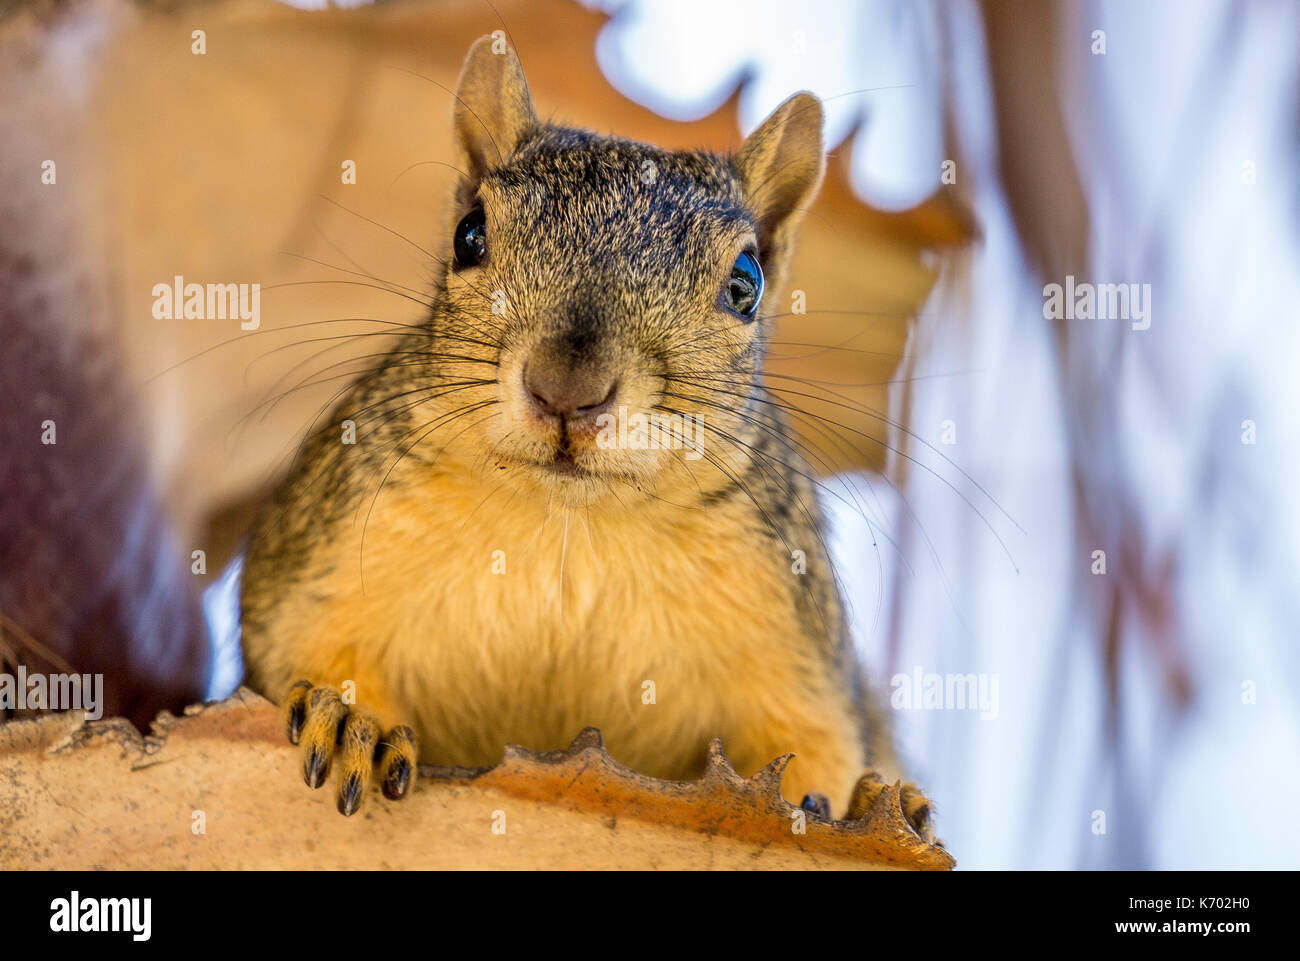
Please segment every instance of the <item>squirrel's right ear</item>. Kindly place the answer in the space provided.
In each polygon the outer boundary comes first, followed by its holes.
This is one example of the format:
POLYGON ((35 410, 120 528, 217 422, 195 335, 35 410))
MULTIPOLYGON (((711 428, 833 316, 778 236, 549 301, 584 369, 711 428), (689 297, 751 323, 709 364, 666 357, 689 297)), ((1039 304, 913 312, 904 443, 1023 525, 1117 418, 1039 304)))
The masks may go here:
POLYGON ((514 52, 501 36, 486 35, 478 39, 470 48, 459 76, 453 113, 453 123, 462 170, 472 183, 467 185, 472 192, 488 169, 505 163, 517 147, 536 130, 537 120, 522 68, 514 52))

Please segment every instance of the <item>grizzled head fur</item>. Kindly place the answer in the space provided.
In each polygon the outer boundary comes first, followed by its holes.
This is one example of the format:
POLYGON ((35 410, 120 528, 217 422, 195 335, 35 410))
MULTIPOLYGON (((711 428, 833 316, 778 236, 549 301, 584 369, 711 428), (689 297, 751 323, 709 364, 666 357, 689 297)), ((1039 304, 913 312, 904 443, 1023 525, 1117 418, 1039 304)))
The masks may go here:
POLYGON ((534 486, 569 503, 588 503, 623 485, 660 494, 684 485, 695 489, 708 471, 728 473, 746 458, 746 441, 771 414, 756 409, 763 341, 789 263, 793 232, 823 176, 820 102, 803 92, 782 104, 733 156, 668 150, 538 121, 518 60, 510 49, 485 36, 470 49, 458 86, 453 115, 461 175, 444 241, 447 254, 433 319, 433 335, 446 356, 461 355, 465 378, 486 378, 485 365, 495 366, 495 378, 449 398, 459 405, 482 403, 461 441, 481 453, 485 471, 512 470, 534 486), (609 442, 634 415, 643 415, 691 440, 677 449, 627 449, 636 442, 609 442), (749 317, 725 293, 745 252, 760 263, 767 291, 749 317))

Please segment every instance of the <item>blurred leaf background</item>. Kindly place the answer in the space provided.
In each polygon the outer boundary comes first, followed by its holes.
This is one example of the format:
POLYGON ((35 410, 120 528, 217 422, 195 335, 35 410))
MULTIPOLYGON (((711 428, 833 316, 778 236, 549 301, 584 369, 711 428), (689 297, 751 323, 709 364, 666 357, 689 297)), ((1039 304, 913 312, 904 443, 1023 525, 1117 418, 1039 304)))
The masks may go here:
MULTIPOLYGON (((768 366, 826 480, 856 635, 884 696, 898 673, 978 674, 999 680, 996 718, 965 710, 897 710, 896 732, 913 773, 937 800, 944 837, 965 867, 1286 867, 1300 860, 1297 685, 1300 529, 1296 484, 1299 239, 1300 7, 1280 2, 866 0, 681 2, 677 0, 442 0, 306 10, 264 0, 179 4, 72 0, 9 6, 0 22, 2 188, 26 196, 43 159, 58 156, 60 217, 35 231, 12 219, 5 239, 51 276, 72 266, 103 308, 58 316, 53 338, 74 332, 119 365, 158 494, 180 545, 205 544, 214 581, 237 551, 254 506, 286 464, 307 425, 385 345, 382 322, 415 320, 430 272, 426 249, 447 232, 450 88, 471 39, 500 28, 518 49, 542 115, 670 146, 731 147, 790 91, 809 87, 827 102, 830 176, 806 222, 790 288, 804 292, 808 313, 781 318, 768 366), (195 282, 262 283, 262 331, 242 337, 235 323, 154 320, 151 288, 178 275, 195 282), (1116 320, 1045 320, 1043 285, 1079 281, 1152 285, 1151 328, 1116 320), (356 161, 357 184, 341 183, 342 161, 356 161), (192 53, 193 31, 204 30, 206 53, 192 53)), ((228 574, 207 597, 218 657, 208 692, 226 694, 239 676, 228 574)))

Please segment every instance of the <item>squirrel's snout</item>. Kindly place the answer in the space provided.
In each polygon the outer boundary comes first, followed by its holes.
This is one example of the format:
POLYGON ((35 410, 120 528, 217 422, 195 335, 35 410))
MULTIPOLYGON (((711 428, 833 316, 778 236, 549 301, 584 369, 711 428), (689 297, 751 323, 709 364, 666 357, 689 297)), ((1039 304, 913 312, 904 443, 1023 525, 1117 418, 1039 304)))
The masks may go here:
POLYGON ((522 377, 523 387, 537 413, 544 417, 557 417, 572 428, 595 422, 596 417, 612 408, 618 387, 617 379, 608 372, 594 367, 575 367, 563 364, 531 361, 525 366, 522 377))

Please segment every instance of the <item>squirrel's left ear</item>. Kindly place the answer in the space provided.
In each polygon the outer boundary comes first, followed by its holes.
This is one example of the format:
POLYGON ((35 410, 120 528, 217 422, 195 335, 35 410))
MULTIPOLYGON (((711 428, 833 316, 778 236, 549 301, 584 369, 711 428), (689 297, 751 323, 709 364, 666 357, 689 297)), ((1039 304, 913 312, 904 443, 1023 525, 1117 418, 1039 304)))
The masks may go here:
POLYGON ((778 278, 783 277, 798 224, 820 185, 825 167, 822 137, 823 113, 820 101, 807 91, 794 95, 782 103, 743 143, 733 161, 750 207, 757 220, 761 258, 765 272, 778 278))
POLYGON ((499 37, 487 35, 478 39, 469 49, 458 81, 453 112, 453 123, 462 169, 472 183, 465 185, 472 192, 488 169, 505 163, 517 147, 536 130, 537 120, 521 65, 512 49, 499 37))

